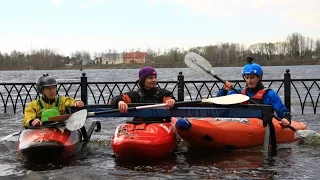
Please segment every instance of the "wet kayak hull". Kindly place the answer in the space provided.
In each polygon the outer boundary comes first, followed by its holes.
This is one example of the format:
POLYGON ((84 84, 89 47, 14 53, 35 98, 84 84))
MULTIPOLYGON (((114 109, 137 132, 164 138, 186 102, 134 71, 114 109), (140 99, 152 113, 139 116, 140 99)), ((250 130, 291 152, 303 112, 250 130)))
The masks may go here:
POLYGON ((48 128, 26 129, 20 133, 17 150, 19 155, 22 160, 30 161, 53 160, 62 159, 71 156, 77 152, 81 147, 83 142, 82 137, 80 130, 72 131, 67 130, 65 127, 60 127, 56 128, 48 128))
POLYGON ((144 123, 138 124, 125 123, 118 126, 113 136, 111 144, 114 153, 117 158, 128 159, 156 159, 164 157, 172 153, 177 144, 177 137, 174 125, 170 123, 154 123, 148 124, 144 123))
MULTIPOLYGON (((263 144, 264 140, 265 132, 265 128, 261 119, 255 118, 192 118, 182 119, 172 118, 176 125, 177 132, 182 139, 191 147, 210 148, 218 149, 225 148, 241 148, 254 146, 263 144)), ((283 128, 276 119, 273 119, 273 123, 275 128, 276 133, 276 137, 277 143, 282 143, 296 141, 299 139, 294 132, 288 128, 283 128)), ((302 122, 292 121, 291 125, 298 130, 302 130, 307 128, 306 124, 302 122)))

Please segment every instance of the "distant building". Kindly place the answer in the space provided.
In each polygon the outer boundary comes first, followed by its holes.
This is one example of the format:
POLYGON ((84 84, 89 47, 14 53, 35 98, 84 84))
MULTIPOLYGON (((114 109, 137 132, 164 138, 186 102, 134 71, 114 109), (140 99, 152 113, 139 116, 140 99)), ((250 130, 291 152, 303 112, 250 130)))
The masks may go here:
POLYGON ((97 57, 93 60, 94 62, 94 64, 102 64, 102 58, 101 57, 97 57))
POLYGON ((101 64, 122 64, 124 62, 123 53, 108 53, 106 54, 102 54, 101 57, 101 64))
POLYGON ((146 62, 147 54, 147 52, 130 52, 126 53, 111 53, 101 54, 101 57, 98 57, 93 60, 94 62, 94 64, 108 65, 109 64, 124 64, 122 63, 131 64, 136 63, 141 64, 146 62))
POLYGON ((136 51, 138 52, 132 52, 124 53, 124 63, 129 64, 137 63, 140 64, 145 63, 147 55, 147 52, 140 52, 136 51))

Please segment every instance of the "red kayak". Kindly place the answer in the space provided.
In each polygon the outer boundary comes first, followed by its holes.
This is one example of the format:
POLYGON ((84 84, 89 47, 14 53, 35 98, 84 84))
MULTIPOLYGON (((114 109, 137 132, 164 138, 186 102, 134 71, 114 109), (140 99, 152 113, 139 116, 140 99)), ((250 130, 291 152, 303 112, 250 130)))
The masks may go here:
POLYGON ((154 123, 140 122, 135 121, 131 122, 128 122, 124 124, 120 124, 117 128, 112 139, 111 145, 114 153, 117 158, 136 159, 155 159, 164 157, 168 155, 173 151, 177 144, 177 136, 174 125, 170 123, 154 123))
POLYGON ((84 127, 80 130, 70 131, 65 127, 64 123, 56 123, 48 127, 49 126, 36 127, 28 129, 23 130, 20 134, 17 147, 18 153, 21 159, 27 161, 51 161, 60 160, 71 156, 79 151, 82 146, 83 142, 87 142, 89 139, 96 124, 97 126, 97 131, 101 130, 100 122, 93 122, 87 133, 84 127))

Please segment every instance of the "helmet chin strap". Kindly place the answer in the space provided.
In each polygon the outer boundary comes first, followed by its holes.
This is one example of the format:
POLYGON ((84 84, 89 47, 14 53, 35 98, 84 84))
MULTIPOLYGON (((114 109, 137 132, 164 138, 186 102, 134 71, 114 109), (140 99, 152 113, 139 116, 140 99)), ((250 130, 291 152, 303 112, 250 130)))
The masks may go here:
POLYGON ((55 102, 55 97, 54 99, 50 99, 48 98, 44 95, 43 94, 42 99, 45 103, 51 104, 55 102))
POLYGON ((255 93, 253 92, 257 92, 259 90, 264 89, 264 87, 261 81, 260 81, 256 84, 258 85, 254 88, 248 88, 249 91, 255 93))

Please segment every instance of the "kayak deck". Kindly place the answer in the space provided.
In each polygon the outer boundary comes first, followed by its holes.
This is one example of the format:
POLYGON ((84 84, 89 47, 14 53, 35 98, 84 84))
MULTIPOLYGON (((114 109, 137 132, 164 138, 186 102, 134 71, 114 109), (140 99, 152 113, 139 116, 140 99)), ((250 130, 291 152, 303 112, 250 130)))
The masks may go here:
POLYGON ((170 123, 150 123, 152 124, 145 123, 137 124, 125 123, 118 126, 113 136, 111 144, 114 153, 117 158, 127 158, 134 159, 138 158, 141 159, 154 159, 163 157, 169 154, 173 151, 177 144, 177 138, 174 125, 170 123))
MULTIPOLYGON (((258 118, 193 118, 181 119, 173 118, 173 121, 176 122, 176 126, 177 132, 181 138, 185 141, 192 147, 217 148, 217 149, 229 147, 234 148, 238 148, 254 146, 259 145, 264 143, 264 138, 266 129, 263 125, 263 121, 258 118)), ((277 143, 281 143, 290 142, 298 140, 294 132, 288 128, 283 128, 276 119, 273 119, 273 123, 275 128, 276 139, 277 143)), ((291 125, 298 130, 302 130, 307 128, 306 124, 301 122, 292 121, 291 125)))
POLYGON ((27 161, 34 161, 38 162, 45 161, 43 162, 54 161, 58 161, 65 158, 69 157, 77 153, 81 148, 83 144, 89 141, 93 131, 96 126, 96 132, 99 132, 101 129, 101 125, 99 121, 93 121, 87 132, 84 126, 78 130, 72 131, 68 130, 63 123, 57 123, 46 126, 33 127, 31 128, 22 130, 19 136, 18 143, 17 147, 18 153, 21 159, 27 161))
POLYGON ((33 160, 48 159, 54 159, 58 157, 65 158, 74 154, 80 149, 82 141, 82 136, 80 130, 74 131, 70 131, 63 127, 56 128, 44 128, 30 129, 26 129, 22 131, 19 137, 18 144, 18 152, 21 158, 21 159, 29 161, 33 160))

